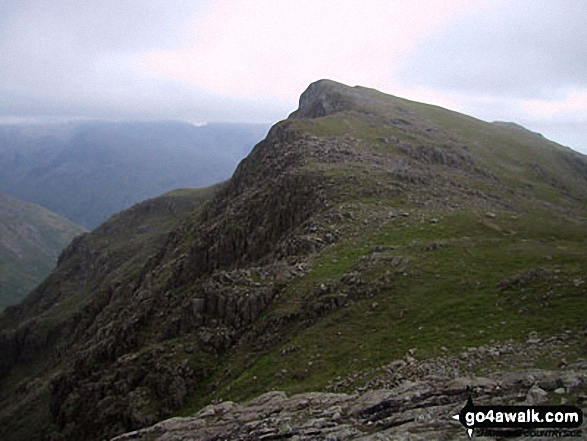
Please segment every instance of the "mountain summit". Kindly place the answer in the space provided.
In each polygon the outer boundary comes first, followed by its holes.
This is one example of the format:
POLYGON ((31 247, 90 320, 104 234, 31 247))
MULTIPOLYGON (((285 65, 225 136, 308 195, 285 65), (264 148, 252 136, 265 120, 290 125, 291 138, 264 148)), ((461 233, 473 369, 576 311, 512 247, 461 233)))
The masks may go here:
MULTIPOLYGON (((96 230, 76 240, 61 254, 57 269, 19 305, 8 308, 0 320, 0 435, 4 439, 102 439, 157 423, 167 417, 200 411, 193 419, 177 420, 131 435, 148 439, 164 434, 176 421, 184 424, 176 437, 257 439, 261 436, 327 436, 331 426, 343 440, 379 432, 393 438, 399 430, 455 431, 450 422, 427 425, 444 406, 457 407, 468 396, 465 378, 483 372, 497 385, 505 369, 519 373, 507 378, 519 394, 530 397, 533 384, 522 381, 521 369, 545 362, 575 367, 552 375, 571 375, 568 400, 584 385, 576 363, 587 304, 584 262, 587 227, 587 161, 584 156, 515 126, 485 122, 448 110, 387 95, 371 89, 322 80, 311 85, 301 96, 298 110, 276 125, 240 164, 231 179, 209 189, 176 191, 144 202, 111 218, 96 230), (272 421, 269 413, 307 411, 306 417, 272 421), (310 391, 345 392, 352 395, 305 395, 287 400, 285 395, 310 391), (308 423, 311 412, 328 415, 323 426, 308 423), (256 415, 247 426, 238 419, 253 408, 256 415), (538 349, 526 341, 547 341, 538 349), (361 393, 359 408, 349 405, 361 393), (265 393, 247 404, 234 405, 265 393), (406 397, 394 402, 390 395, 406 397)), ((485 399, 499 400, 501 388, 496 386, 485 399)))

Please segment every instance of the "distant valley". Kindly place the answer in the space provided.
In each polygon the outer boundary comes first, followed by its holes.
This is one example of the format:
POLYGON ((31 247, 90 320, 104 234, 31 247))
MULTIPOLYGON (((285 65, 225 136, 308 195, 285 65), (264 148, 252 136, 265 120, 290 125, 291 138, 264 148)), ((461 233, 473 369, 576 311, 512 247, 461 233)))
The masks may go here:
POLYGON ((93 121, 56 124, 0 125, 0 191, 19 199, 39 204, 89 229, 94 228, 113 214, 134 204, 176 188, 203 187, 228 179, 238 163, 267 132, 269 125, 217 123, 199 126, 181 122, 114 122, 93 121))

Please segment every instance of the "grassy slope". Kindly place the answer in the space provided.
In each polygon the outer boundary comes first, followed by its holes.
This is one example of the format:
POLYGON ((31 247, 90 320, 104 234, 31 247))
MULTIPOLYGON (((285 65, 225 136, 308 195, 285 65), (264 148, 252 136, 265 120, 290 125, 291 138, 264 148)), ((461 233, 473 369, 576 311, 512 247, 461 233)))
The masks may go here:
MULTIPOLYGON (((584 225, 569 225, 549 220, 537 223, 531 217, 512 219, 507 215, 491 220, 491 226, 486 226, 482 214, 461 213, 445 217, 437 223, 404 221, 391 224, 374 235, 367 235, 340 243, 326 250, 317 260, 313 270, 289 289, 276 309, 285 308, 311 294, 313 287, 322 283, 340 284, 340 277, 353 269, 362 256, 368 256, 373 246, 391 245, 398 248, 388 254, 410 259, 401 270, 391 269, 391 282, 379 293, 370 298, 356 300, 310 327, 299 331, 281 345, 261 357, 239 377, 216 393, 215 397, 243 399, 273 388, 293 393, 323 388, 338 376, 347 376, 366 368, 379 366, 401 357, 411 348, 417 348, 423 357, 438 355, 442 346, 455 352, 495 340, 525 339, 531 330, 547 336, 567 330, 576 331, 584 325, 587 302, 584 284, 578 284, 587 277, 581 263, 587 258, 584 225), (502 291, 498 283, 529 269, 545 269, 545 276, 502 291), (439 240, 446 244, 442 249, 424 251, 426 243, 439 240), (293 347, 297 349, 284 356, 282 350, 293 347), (516 234, 503 233, 512 227, 516 228, 516 234)), ((368 281, 390 270, 384 263, 361 275, 368 281)))
POLYGON ((452 206, 423 206, 404 196, 371 198, 362 196, 357 181, 368 187, 372 180, 385 180, 385 173, 372 169, 365 173, 364 164, 309 165, 308 170, 328 173, 340 182, 340 194, 346 194, 348 206, 353 208, 353 224, 346 220, 334 225, 347 232, 343 239, 314 256, 312 270, 283 291, 263 317, 283 317, 300 310, 302 304, 314 301, 321 285, 326 285, 333 294, 348 292, 341 278, 346 274, 358 270, 365 292, 372 289, 373 295, 351 298, 345 306, 309 325, 291 325, 280 344, 260 353, 251 354, 251 345, 241 345, 218 369, 215 392, 194 397, 183 413, 189 413, 213 399, 243 400, 274 388, 291 393, 322 389, 335 380, 401 358, 410 348, 417 348, 420 357, 436 356, 441 350, 457 352, 469 347, 506 339, 525 340, 531 330, 547 336, 567 330, 574 332, 584 326, 587 307, 587 275, 584 264, 587 258, 586 190, 585 157, 531 133, 512 127, 491 124, 435 107, 416 103, 360 88, 374 99, 353 101, 354 109, 321 118, 289 122, 291 129, 326 137, 353 136, 384 153, 399 154, 395 146, 381 140, 392 136, 411 145, 459 146, 499 180, 494 184, 449 174, 445 177, 492 195, 501 209, 490 212, 466 201, 451 199, 452 206), (375 214, 397 209, 411 212, 409 217, 374 222, 375 214), (397 117, 410 121, 409 125, 388 123, 397 117), (350 189, 343 184, 359 176, 350 189))
POLYGON ((62 249, 71 241, 73 237, 83 232, 83 228, 37 205, 24 202, 0 194, 0 311, 8 305, 19 301, 48 275, 57 262, 57 258, 62 249))

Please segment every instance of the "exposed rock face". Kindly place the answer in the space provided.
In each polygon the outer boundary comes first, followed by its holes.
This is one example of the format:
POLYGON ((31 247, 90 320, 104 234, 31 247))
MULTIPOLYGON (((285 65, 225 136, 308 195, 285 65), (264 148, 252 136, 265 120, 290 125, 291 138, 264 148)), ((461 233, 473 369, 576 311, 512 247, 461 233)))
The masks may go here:
POLYGON ((348 88, 329 80, 320 80, 311 84, 301 96, 299 102, 299 108, 289 116, 292 118, 317 118, 327 116, 342 110, 350 110, 353 106, 353 101, 348 98, 348 88))
MULTIPOLYGON (((319 240, 309 244, 302 232, 292 232, 327 206, 325 186, 330 185, 319 175, 300 174, 299 169, 323 148, 323 143, 294 138, 278 130, 256 148, 250 159, 241 165, 234 178, 207 207, 197 214, 197 221, 173 230, 161 248, 133 278, 115 280, 111 276, 121 264, 116 255, 111 255, 81 239, 69 247, 61 257, 61 267, 82 285, 85 278, 99 281, 87 307, 56 329, 49 329, 53 336, 40 334, 35 323, 26 322, 15 330, 4 331, 0 338, 4 373, 19 363, 31 362, 38 356, 38 352, 59 342, 60 350, 52 354, 54 363, 66 363, 66 370, 55 373, 48 384, 52 418, 60 433, 69 438, 90 439, 100 433, 117 433, 124 427, 141 427, 167 415, 184 404, 185 397, 191 394, 209 374, 213 359, 232 347, 245 329, 258 317, 288 280, 303 273, 297 256, 316 251, 333 239, 319 240), (140 357, 126 355, 147 345, 171 339, 186 339, 188 349, 168 348, 143 351, 140 357), (209 360, 192 368, 186 365, 194 352, 209 360), (190 290, 177 296, 169 293, 190 285, 190 290), (123 400, 112 400, 112 395, 128 397, 123 400), (192 236, 194 240, 186 244, 185 236, 192 236), (121 420, 116 424, 108 423, 113 418, 121 420), (246 270, 232 269, 244 265, 246 270)), ((21 317, 33 309, 42 312, 59 303, 59 291, 50 286, 33 293, 28 311, 24 305, 9 311, 15 317, 21 317)), ((105 235, 114 226, 106 225, 96 232, 105 235)))
POLYGON ((425 440, 434 439, 438 440, 469 439, 463 427, 450 418, 458 413, 467 401, 469 387, 473 389, 475 405, 543 404, 548 400, 559 399, 555 392, 545 392, 540 385, 574 385, 563 389, 563 393, 570 393, 581 385, 587 385, 587 363, 583 363, 562 371, 530 370, 500 374, 489 377, 462 377, 444 380, 433 376, 417 381, 406 380, 392 389, 376 389, 354 394, 330 393, 308 393, 288 397, 284 392, 270 392, 243 404, 228 402, 208 406, 191 417, 165 420, 151 427, 116 437, 113 441, 142 440, 188 440, 209 441, 223 439, 249 441, 266 439, 277 440, 425 440))

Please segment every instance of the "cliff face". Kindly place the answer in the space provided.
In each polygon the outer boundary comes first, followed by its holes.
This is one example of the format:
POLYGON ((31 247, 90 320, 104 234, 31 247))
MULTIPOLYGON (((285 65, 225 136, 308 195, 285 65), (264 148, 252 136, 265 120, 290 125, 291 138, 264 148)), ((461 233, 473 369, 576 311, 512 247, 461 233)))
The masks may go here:
POLYGON ((403 357, 408 349, 418 349, 424 358, 436 355, 440 347, 451 353, 497 340, 515 339, 531 331, 552 335, 581 327, 585 275, 580 263, 584 257, 587 169, 585 158, 529 132, 507 126, 497 126, 441 109, 381 94, 377 91, 321 80, 301 95, 299 110, 275 126, 239 166, 231 179, 215 189, 169 194, 122 212, 98 229, 76 241, 62 254, 57 270, 19 306, 8 309, 0 321, 1 437, 7 438, 101 439, 154 423, 177 412, 188 412, 216 400, 242 400, 276 388, 294 392, 325 389, 338 377, 357 375, 403 357))

